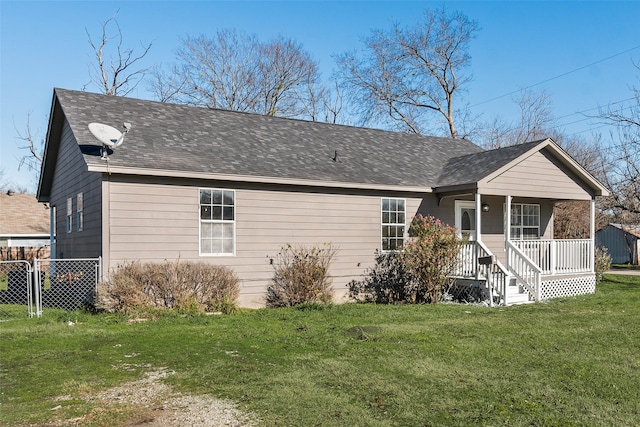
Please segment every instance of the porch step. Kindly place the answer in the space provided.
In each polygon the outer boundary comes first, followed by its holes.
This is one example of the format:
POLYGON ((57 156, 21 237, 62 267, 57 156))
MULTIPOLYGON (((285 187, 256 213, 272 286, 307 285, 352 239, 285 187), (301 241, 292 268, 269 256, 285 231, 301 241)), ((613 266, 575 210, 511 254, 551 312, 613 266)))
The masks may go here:
POLYGON ((534 302, 530 300, 529 294, 525 291, 518 285, 509 285, 506 290, 506 294, 507 304, 509 305, 528 304, 534 302))

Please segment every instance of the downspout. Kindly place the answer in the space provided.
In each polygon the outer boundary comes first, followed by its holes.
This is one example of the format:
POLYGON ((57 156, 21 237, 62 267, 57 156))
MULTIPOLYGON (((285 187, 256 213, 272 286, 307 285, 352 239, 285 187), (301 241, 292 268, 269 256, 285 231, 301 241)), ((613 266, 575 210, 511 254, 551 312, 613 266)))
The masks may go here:
POLYGON ((50 259, 55 259, 56 255, 55 222, 56 218, 55 214, 56 208, 49 203, 50 219, 50 259))

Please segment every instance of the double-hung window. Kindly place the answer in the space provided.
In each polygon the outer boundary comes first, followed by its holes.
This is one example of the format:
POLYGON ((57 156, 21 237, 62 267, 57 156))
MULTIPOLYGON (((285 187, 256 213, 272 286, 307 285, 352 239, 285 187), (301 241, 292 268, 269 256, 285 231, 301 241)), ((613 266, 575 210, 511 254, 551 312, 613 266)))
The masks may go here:
POLYGON ((83 229, 83 193, 78 193, 77 197, 76 212, 76 221, 77 231, 82 231, 83 229))
POLYGON ((540 205, 536 204, 511 204, 511 239, 516 240, 525 240, 538 239, 540 236, 540 205))
POLYGON ((72 198, 68 198, 67 201, 66 223, 66 232, 71 234, 72 230, 72 216, 73 212, 72 207, 72 198))
POLYGON ((215 189, 200 189, 199 193, 200 219, 200 255, 233 255, 235 252, 235 191, 231 190, 215 189))
POLYGON ((383 251, 395 251, 401 249, 404 243, 405 227, 405 220, 406 212, 404 199, 383 198, 381 201, 381 231, 382 241, 381 247, 383 251))

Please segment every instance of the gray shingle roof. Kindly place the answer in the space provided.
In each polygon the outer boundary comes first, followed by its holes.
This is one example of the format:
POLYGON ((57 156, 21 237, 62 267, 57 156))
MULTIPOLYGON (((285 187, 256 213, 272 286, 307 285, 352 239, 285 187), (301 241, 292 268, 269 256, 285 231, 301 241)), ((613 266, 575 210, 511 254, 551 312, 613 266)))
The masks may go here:
MULTIPOLYGON (((474 156, 483 151, 479 147, 465 140, 423 136, 338 125, 194 107, 60 89, 56 89, 55 94, 80 146, 100 146, 87 127, 90 122, 100 122, 119 128, 125 120, 133 125, 124 142, 110 157, 109 162, 112 167, 124 167, 250 176, 383 185, 433 187, 443 177, 444 167, 453 171, 451 159, 460 156, 475 164, 474 156), (337 150, 338 162, 332 160, 337 150)), ((88 165, 104 164, 95 150, 84 149, 84 158, 88 165)))
POLYGON ((509 163, 541 143, 546 140, 540 140, 521 144, 456 157, 449 159, 442 170, 437 182, 438 187, 458 185, 477 182, 509 163))

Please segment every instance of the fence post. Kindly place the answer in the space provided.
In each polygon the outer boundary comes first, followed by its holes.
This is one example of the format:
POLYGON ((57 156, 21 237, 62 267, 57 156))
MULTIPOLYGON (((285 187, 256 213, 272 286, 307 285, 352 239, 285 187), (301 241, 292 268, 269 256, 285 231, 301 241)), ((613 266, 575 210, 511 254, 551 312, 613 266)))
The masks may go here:
POLYGON ((42 284, 40 280, 40 274, 38 265, 38 258, 34 257, 33 261, 32 274, 32 286, 34 296, 34 300, 36 315, 39 318, 42 314, 42 294, 41 296, 42 288, 42 284))

